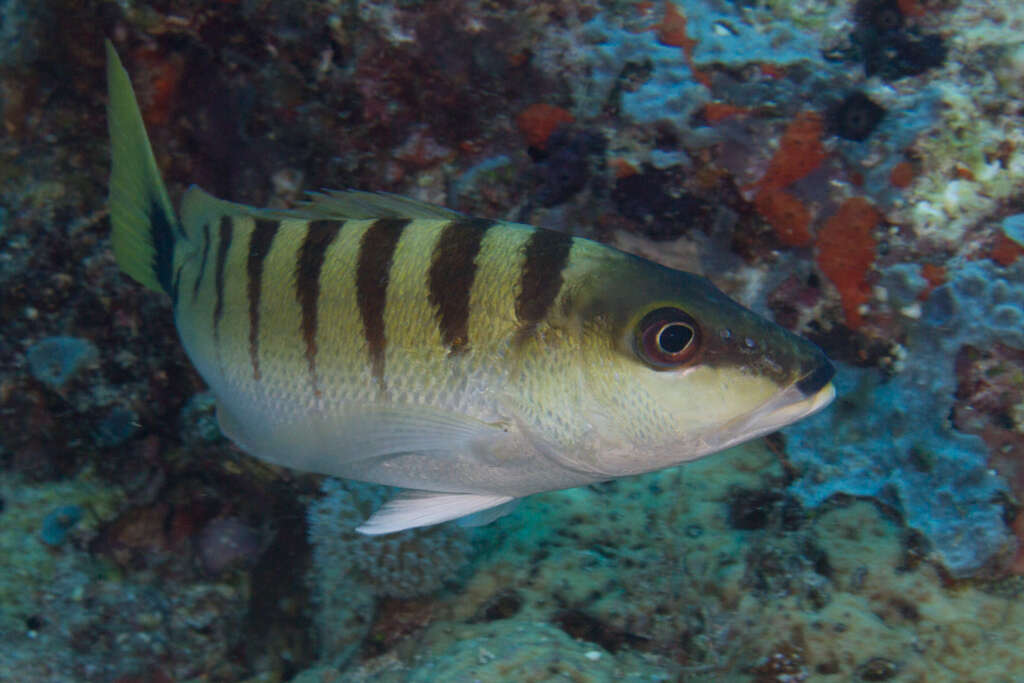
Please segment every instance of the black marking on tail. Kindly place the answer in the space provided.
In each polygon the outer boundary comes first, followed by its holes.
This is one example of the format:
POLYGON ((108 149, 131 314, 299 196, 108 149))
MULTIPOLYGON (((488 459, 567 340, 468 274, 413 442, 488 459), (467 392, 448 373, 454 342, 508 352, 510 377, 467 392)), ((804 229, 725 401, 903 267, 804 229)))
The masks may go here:
POLYGON ((450 222, 444 229, 434 248, 428 274, 429 300, 437 308, 436 312, 443 342, 448 346, 450 354, 457 354, 465 350, 469 342, 470 296, 477 269, 476 258, 480 251, 483 238, 488 230, 496 223, 492 220, 472 218, 450 222))
POLYGON ((224 285, 224 271, 228 253, 233 236, 233 227, 231 217, 222 215, 219 225, 219 237, 215 268, 215 303, 213 315, 213 323, 215 344, 219 344, 219 324, 223 311, 224 285))
POLYGON ((372 372, 382 390, 386 390, 384 371, 386 345, 384 313, 386 304, 386 296, 394 253, 404 229, 411 221, 406 219, 384 218, 374 222, 363 235, 357 260, 356 281, 356 296, 362 319, 371 362, 372 372))
POLYGON ((176 226, 172 224, 155 196, 150 196, 147 206, 147 216, 150 228, 150 238, 154 249, 153 258, 153 270, 162 289, 167 293, 173 296, 173 256, 176 226))
POLYGON ((330 221, 313 221, 308 226, 305 238, 299 250, 295 273, 296 295, 301 307, 301 326, 306 349, 305 353, 315 395, 319 397, 321 393, 319 387, 316 367, 318 318, 318 303, 320 291, 320 277, 327 249, 339 234, 341 223, 330 221))
POLYGON ((249 346, 251 362, 253 369, 254 379, 259 381, 261 377, 259 362, 259 343, 260 303, 262 286, 263 266, 279 227, 279 221, 256 220, 254 229, 251 236, 247 264, 247 294, 249 306, 249 319, 250 323, 249 338, 249 346))
POLYGON ((181 276, 184 264, 182 264, 176 269, 174 277, 171 294, 172 304, 172 309, 176 309, 179 297, 181 276))
POLYGON ((203 244, 200 268, 193 287, 192 298, 193 305, 196 303, 205 271, 207 263, 210 244, 210 228, 209 223, 203 224, 203 244))
POLYGON ((563 283, 563 272, 568 264, 573 238, 561 232, 542 229, 536 229, 525 245, 525 255, 520 283, 520 289, 516 302, 516 314, 520 322, 519 338, 522 340, 531 335, 539 323, 545 318, 558 295, 563 283))

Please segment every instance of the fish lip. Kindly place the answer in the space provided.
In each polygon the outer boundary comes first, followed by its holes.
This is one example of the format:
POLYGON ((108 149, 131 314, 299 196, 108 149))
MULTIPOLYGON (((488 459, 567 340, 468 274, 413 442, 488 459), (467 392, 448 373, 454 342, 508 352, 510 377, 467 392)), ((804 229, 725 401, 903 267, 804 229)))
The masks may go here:
MULTIPOLYGON (((757 431, 762 434, 777 430, 820 411, 832 402, 836 393, 830 377, 826 377, 824 384, 820 383, 820 377, 827 375, 816 370, 809 376, 818 375, 814 382, 818 384, 817 390, 808 394, 798 381, 747 415, 748 426, 758 426, 757 431)), ((814 383, 807 384, 813 387, 814 383)))
MULTIPOLYGON (((806 396, 805 400, 797 403, 806 407, 802 415, 798 419, 803 419, 820 411, 829 405, 834 399, 837 393, 830 376, 826 382, 815 392, 806 396)), ((831 372, 834 376, 834 367, 831 372)))
MULTIPOLYGON (((786 388, 754 410, 727 423, 725 431, 730 437, 716 444, 714 450, 720 450, 776 431, 819 412, 832 402, 837 394, 829 376, 819 368, 809 373, 808 377, 818 375, 814 382, 809 382, 806 386, 814 387, 815 382, 819 384, 817 391, 808 395, 804 393, 804 389, 798 386, 799 380, 786 388), (820 384, 820 379, 823 375, 827 377, 824 384, 820 384)), ((831 369, 831 362, 826 365, 831 369)))
POLYGON ((822 363, 795 383, 795 386, 805 398, 809 398, 817 394, 829 384, 835 375, 835 367, 829 360, 824 359, 822 363))

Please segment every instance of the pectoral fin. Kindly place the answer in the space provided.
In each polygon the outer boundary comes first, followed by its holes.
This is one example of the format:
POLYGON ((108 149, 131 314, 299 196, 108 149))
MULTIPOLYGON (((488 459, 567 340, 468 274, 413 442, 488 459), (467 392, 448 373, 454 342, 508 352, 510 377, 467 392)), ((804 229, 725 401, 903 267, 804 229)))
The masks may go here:
POLYGON ((479 453, 482 457, 509 436, 505 427, 455 413, 418 406, 376 407, 355 410, 343 415, 327 416, 315 414, 278 422, 260 415, 242 417, 223 402, 218 403, 218 416, 223 433, 256 457, 288 467, 344 477, 351 475, 350 464, 410 453, 479 453))

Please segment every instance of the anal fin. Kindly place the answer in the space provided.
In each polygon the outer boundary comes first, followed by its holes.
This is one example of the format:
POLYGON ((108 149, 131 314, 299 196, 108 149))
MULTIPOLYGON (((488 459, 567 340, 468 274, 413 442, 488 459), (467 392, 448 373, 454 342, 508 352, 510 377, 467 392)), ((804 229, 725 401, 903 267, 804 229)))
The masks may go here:
POLYGON ((512 496, 492 494, 445 493, 418 491, 405 491, 386 503, 361 525, 356 530, 361 533, 369 535, 377 535, 391 533, 407 529, 432 525, 470 515, 504 505, 516 499, 512 496))
POLYGON ((475 527, 484 526, 512 513, 518 506, 521 498, 513 498, 512 500, 492 508, 486 509, 458 519, 457 523, 461 526, 466 527, 475 527))

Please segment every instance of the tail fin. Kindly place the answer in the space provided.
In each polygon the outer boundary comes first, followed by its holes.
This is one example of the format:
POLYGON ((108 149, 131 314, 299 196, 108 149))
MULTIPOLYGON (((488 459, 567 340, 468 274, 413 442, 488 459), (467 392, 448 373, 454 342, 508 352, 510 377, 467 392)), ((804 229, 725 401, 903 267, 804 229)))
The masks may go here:
POLYGON ((109 39, 106 43, 108 88, 108 119, 112 150, 112 166, 109 202, 112 229, 112 242, 117 261, 122 270, 149 289, 171 293, 174 243, 181 234, 181 228, 158 170, 129 77, 109 39))

